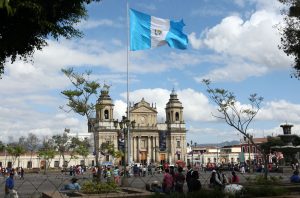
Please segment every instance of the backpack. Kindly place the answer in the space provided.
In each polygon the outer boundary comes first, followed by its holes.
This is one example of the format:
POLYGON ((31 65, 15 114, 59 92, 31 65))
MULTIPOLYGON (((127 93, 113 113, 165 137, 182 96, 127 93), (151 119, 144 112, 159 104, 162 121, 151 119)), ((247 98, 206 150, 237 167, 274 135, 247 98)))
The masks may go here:
POLYGON ((186 181, 188 182, 192 177, 192 172, 193 172, 191 168, 187 173, 186 176, 186 181))

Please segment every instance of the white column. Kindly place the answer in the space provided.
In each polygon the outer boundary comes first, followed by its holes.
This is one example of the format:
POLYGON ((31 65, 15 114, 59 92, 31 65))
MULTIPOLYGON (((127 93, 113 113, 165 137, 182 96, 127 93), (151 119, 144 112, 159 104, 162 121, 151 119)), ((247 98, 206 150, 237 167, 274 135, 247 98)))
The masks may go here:
POLYGON ((152 158, 154 162, 156 161, 155 154, 156 149, 154 141, 154 137, 152 135, 151 139, 152 153, 152 158))
POLYGON ((137 162, 140 163, 140 136, 137 136, 137 162))
POLYGON ((135 143, 135 138, 136 137, 132 136, 132 151, 131 149, 132 153, 132 162, 135 162, 136 161, 135 152, 136 154, 135 143))
POLYGON ((147 164, 151 163, 150 162, 151 154, 150 141, 150 136, 148 136, 147 139, 147 149, 148 147, 147 152, 147 164))
POLYGON ((159 162, 160 162, 160 161, 159 157, 160 159, 159 152, 159 140, 157 135, 155 138, 155 145, 158 149, 157 148, 155 152, 156 156, 156 161, 159 162))

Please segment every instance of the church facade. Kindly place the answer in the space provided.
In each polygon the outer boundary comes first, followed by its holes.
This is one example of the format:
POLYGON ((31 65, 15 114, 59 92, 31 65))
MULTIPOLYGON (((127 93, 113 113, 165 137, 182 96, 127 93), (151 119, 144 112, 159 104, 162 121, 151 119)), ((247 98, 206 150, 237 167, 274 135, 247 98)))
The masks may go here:
MULTIPOLYGON (((167 103, 165 109, 165 122, 159 124, 157 117, 158 112, 156 106, 151 105, 142 98, 140 102, 134 104, 129 106, 129 120, 130 126, 126 127, 125 122, 123 127, 118 124, 119 122, 114 117, 114 105, 107 89, 101 91, 101 94, 97 102, 96 109, 96 132, 94 133, 96 144, 101 150, 101 145, 105 143, 114 144, 115 150, 120 149, 126 154, 124 159, 129 159, 130 163, 136 163, 147 164, 151 163, 162 164, 166 162, 170 164, 175 164, 178 160, 186 162, 187 158, 186 151, 186 129, 183 117, 183 107, 177 96, 176 92, 173 90, 167 103), (127 147, 129 144, 129 156, 127 156, 127 147), (131 138, 128 145, 127 137, 131 138), (129 137, 127 134, 127 128, 129 128, 129 137)), ((102 153, 100 156, 100 163, 106 161, 111 161, 116 164, 121 164, 123 159, 114 159, 110 156, 102 153)))

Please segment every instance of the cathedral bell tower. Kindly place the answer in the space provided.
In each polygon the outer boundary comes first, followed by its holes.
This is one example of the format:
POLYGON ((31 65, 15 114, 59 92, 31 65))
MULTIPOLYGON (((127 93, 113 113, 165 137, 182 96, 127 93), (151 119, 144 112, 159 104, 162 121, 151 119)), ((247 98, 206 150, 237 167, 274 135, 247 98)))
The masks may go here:
POLYGON ((177 97, 177 94, 173 88, 171 95, 170 93, 170 98, 167 104, 166 105, 165 112, 166 110, 166 123, 169 124, 184 124, 183 115, 183 109, 182 104, 177 97))
POLYGON ((109 121, 112 122, 113 120, 113 111, 114 105, 109 95, 109 87, 108 85, 104 85, 103 89, 101 90, 101 94, 98 99, 97 101, 96 108, 96 119, 101 122, 105 121, 109 121))

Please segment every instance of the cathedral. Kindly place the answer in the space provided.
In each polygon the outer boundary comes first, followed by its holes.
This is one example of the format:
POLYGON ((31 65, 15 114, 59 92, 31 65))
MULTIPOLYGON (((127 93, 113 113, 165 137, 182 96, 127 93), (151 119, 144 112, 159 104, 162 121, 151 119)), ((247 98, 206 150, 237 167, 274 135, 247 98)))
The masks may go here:
POLYGON ((109 89, 103 89, 96 105, 96 130, 94 134, 95 140, 95 145, 99 147, 100 151, 102 143, 113 144, 116 150, 122 150, 125 155, 122 159, 116 159, 102 151, 100 157, 100 163, 109 161, 115 164, 122 164, 123 159, 128 159, 129 163, 136 163, 147 164, 151 163, 162 164, 166 162, 170 164, 174 164, 178 162, 178 160, 186 162, 186 129, 183 117, 183 108, 182 104, 177 97, 177 93, 173 90, 170 96, 169 100, 166 104, 165 111, 166 118, 164 123, 159 123, 157 120, 157 111, 156 106, 151 105, 142 98, 140 102, 134 104, 129 106, 129 119, 123 116, 123 120, 127 120, 127 122, 122 123, 114 118, 114 106, 113 101, 109 95, 109 89), (127 137, 130 140, 128 145, 127 137), (127 134, 127 130, 129 131, 129 135, 127 134))

